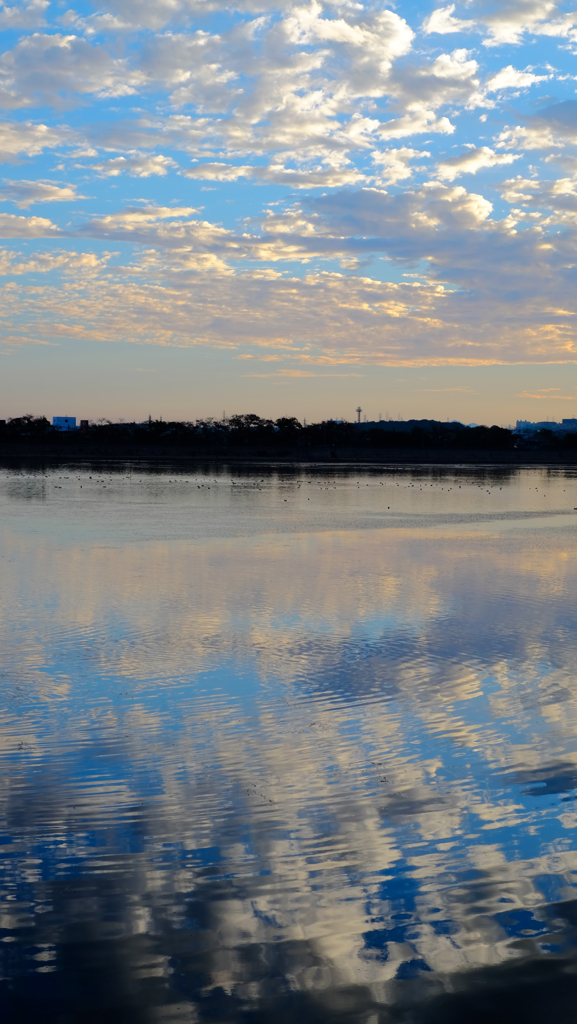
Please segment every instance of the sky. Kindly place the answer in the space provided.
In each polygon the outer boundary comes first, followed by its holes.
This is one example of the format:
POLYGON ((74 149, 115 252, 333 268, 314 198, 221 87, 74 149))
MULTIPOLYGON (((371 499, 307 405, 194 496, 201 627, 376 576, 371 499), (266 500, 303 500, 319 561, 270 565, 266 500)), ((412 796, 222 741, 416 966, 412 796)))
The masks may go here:
POLYGON ((83 417, 191 419, 243 412, 304 418, 353 417, 359 404, 369 418, 427 417, 497 423, 577 416, 577 9, 547 0, 473 0, 436 7, 434 2, 280 2, 276 0, 111 0, 103 4, 33 1, 1 7, 0 104, 0 417, 29 413, 83 417))

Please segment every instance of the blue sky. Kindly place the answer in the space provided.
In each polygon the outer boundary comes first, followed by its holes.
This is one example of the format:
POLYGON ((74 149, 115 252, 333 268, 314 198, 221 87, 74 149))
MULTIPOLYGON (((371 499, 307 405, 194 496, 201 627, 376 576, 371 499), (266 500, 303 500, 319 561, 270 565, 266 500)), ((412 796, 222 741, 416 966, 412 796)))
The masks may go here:
POLYGON ((370 416, 427 415, 493 422, 576 415, 577 60, 577 10, 545 0, 435 4, 222 2, 218 0, 114 0, 103 6, 34 2, 0 8, 1 200, 0 416, 34 412, 136 418, 152 415, 192 417, 253 410, 265 415, 352 416, 359 401, 370 416))

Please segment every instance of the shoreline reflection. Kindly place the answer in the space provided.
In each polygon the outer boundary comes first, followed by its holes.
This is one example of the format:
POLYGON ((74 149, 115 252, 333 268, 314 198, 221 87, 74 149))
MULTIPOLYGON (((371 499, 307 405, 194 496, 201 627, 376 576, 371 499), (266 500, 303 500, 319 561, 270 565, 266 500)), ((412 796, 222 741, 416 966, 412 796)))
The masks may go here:
MULTIPOLYGON (((345 494, 316 486, 312 514, 297 492, 287 530, 283 480, 252 488, 241 498, 252 523, 231 536, 231 480, 216 482, 215 496, 192 497, 192 486, 156 479, 138 491, 120 474, 96 500, 86 470, 64 484, 54 470, 41 485, 50 497, 21 508, 12 477, 0 477, 2 698, 0 997, 8 1021, 205 1021, 326 1021, 417 1024, 459 1021, 573 1021, 577 986, 577 803, 577 645, 573 596, 577 579, 577 533, 571 515, 563 526, 548 527, 539 502, 568 511, 577 486, 572 477, 516 473, 498 494, 502 511, 540 516, 534 530, 478 521, 474 530, 454 523, 455 492, 399 499, 405 516, 440 514, 436 528, 344 529, 340 508, 366 521, 385 504, 375 489, 401 486, 398 473, 383 480, 358 475, 345 494), (72 485, 87 492, 71 510, 72 485), (98 526, 93 500, 108 518, 98 526), (273 520, 275 532, 257 528, 273 520)), ((490 502, 470 470, 465 507, 490 502)), ((406 492, 424 481, 413 472, 402 479, 406 492)))

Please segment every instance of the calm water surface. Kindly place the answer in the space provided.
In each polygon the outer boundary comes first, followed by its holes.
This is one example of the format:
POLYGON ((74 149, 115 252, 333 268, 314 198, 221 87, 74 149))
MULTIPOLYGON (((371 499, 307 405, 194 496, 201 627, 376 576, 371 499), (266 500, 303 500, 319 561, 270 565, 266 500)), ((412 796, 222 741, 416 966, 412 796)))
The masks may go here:
POLYGON ((1 753, 0 1014, 5 1023, 248 1024, 448 1024, 479 1021, 574 1022, 577 1016, 577 477, 573 471, 310 471, 246 474, 224 470, 75 469, 0 470, 0 635, 1 753))

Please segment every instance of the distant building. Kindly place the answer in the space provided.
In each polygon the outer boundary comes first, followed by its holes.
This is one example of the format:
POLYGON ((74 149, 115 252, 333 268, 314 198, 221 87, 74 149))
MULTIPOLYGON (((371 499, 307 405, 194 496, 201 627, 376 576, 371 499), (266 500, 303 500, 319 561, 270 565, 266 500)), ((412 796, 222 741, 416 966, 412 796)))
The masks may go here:
POLYGON ((516 427, 514 432, 520 434, 531 434, 541 430, 548 430, 553 433, 562 434, 577 432, 577 418, 564 418, 561 423, 554 421, 539 421, 535 422, 520 420, 516 420, 516 427))
POLYGON ((60 431, 65 431, 76 430, 76 417, 70 417, 54 416, 52 422, 54 428, 60 431))

